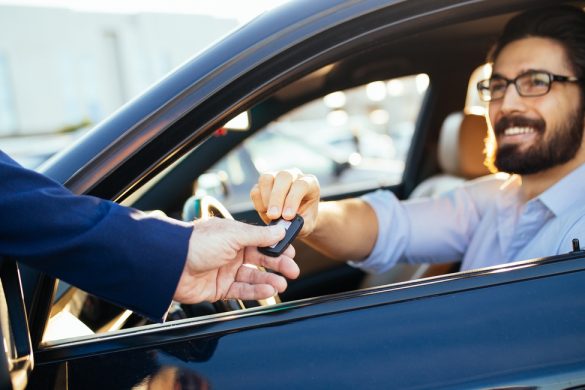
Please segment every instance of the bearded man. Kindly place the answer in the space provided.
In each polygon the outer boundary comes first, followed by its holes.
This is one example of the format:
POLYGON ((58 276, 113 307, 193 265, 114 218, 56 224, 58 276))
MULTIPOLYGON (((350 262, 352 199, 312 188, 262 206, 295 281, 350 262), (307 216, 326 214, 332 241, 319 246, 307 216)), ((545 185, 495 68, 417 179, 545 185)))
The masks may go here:
POLYGON ((569 252, 575 237, 585 243, 585 148, 584 141, 585 13, 579 8, 564 6, 529 11, 515 17, 510 21, 489 55, 493 68, 492 77, 477 84, 480 97, 489 103, 490 130, 487 161, 491 167, 507 174, 490 175, 470 182, 437 198, 400 202, 390 191, 378 191, 359 198, 333 202, 320 202, 319 182, 313 177, 294 170, 262 175, 251 193, 255 207, 265 221, 282 217, 292 219, 297 212, 306 219, 300 235, 310 245, 334 259, 343 260, 353 259, 349 264, 371 272, 383 272, 399 262, 418 263, 434 263, 461 260, 463 270, 569 252))

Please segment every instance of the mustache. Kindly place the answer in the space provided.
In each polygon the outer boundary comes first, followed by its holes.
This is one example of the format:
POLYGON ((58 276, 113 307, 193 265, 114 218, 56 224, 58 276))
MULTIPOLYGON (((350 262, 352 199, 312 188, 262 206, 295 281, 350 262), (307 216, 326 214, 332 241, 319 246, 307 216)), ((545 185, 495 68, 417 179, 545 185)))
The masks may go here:
POLYGON ((530 127, 535 129, 539 133, 544 133, 546 125, 545 121, 542 119, 534 119, 528 118, 521 116, 507 116, 500 118, 494 127, 494 131, 497 136, 502 135, 507 128, 514 127, 530 127))

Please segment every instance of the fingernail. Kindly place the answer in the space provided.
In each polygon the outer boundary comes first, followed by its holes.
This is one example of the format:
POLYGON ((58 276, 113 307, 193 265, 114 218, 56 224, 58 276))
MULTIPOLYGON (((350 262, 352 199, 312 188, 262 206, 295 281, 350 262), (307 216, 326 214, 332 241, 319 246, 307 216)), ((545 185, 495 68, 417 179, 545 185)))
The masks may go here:
POLYGON ((279 210, 278 211, 278 207, 274 206, 273 206, 269 208, 268 213, 269 214, 273 215, 277 215, 279 210))
POLYGON ((290 217, 294 216, 294 210, 293 212, 292 208, 286 208, 284 212, 284 214, 286 217, 290 217))

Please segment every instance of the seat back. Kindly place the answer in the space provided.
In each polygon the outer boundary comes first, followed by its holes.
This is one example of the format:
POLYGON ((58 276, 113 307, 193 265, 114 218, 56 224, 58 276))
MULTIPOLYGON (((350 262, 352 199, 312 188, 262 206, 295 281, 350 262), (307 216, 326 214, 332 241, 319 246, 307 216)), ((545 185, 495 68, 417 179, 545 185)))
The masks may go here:
POLYGON ((438 158, 442 172, 423 181, 411 193, 410 198, 434 196, 454 188, 467 180, 489 174, 489 170, 483 163, 484 142, 487 135, 487 124, 485 116, 472 113, 454 112, 445 118, 439 139, 438 158))

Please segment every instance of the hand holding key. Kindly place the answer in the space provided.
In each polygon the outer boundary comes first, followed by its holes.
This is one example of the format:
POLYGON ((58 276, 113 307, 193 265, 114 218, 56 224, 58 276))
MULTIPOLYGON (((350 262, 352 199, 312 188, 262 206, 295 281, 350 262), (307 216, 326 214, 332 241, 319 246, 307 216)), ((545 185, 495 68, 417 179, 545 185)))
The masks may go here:
POLYGON ((273 257, 277 257, 281 255, 284 251, 292 242, 296 237, 302 228, 304 220, 301 216, 297 214, 293 220, 289 221, 282 218, 271 222, 269 225, 275 225, 282 226, 286 229, 285 236, 282 240, 275 244, 268 247, 258 247, 259 251, 264 254, 273 257))
POLYGON ((298 168, 274 173, 265 173, 261 175, 258 182, 251 191, 250 195, 255 207, 263 221, 267 223, 280 218, 292 221, 298 213, 303 217, 304 223, 298 237, 306 237, 314 230, 316 223, 320 198, 320 187, 317 178, 313 175, 303 174, 298 168))

